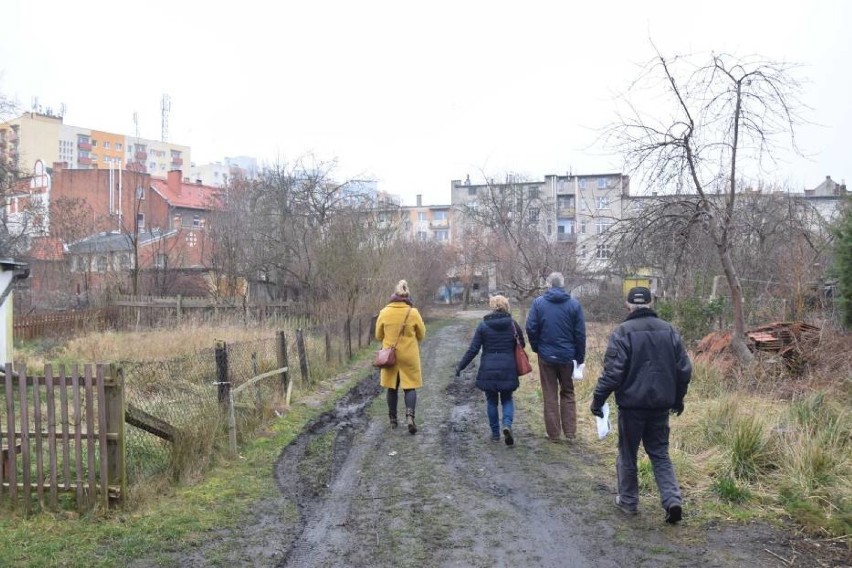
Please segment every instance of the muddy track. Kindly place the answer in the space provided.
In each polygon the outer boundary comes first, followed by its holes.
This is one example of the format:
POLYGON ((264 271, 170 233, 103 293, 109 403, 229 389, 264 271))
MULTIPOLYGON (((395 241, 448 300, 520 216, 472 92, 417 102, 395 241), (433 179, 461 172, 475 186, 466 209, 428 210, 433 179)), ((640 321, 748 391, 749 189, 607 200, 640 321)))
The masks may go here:
MULTIPOLYGON (((783 566, 773 553, 785 558, 795 557, 787 533, 761 524, 697 526, 687 516, 679 527, 664 525, 660 508, 643 510, 638 517, 625 518, 613 505, 613 475, 584 444, 554 444, 533 433, 540 430, 540 407, 516 409, 515 447, 490 442, 483 394, 474 387, 475 368, 458 381, 450 376, 470 337, 473 321, 459 320, 430 332, 422 347, 424 387, 418 391, 417 421, 420 431, 412 437, 403 426, 391 430, 375 372, 365 377, 328 412, 316 419, 282 453, 273 471, 282 497, 256 504, 243 527, 210 538, 214 545, 180 555, 176 566, 277 566, 281 567, 362 566, 593 566, 597 567, 652 566, 783 566)), ((798 556, 795 566, 826 566, 805 556, 798 556)), ((530 389, 529 378, 520 389, 530 389)))

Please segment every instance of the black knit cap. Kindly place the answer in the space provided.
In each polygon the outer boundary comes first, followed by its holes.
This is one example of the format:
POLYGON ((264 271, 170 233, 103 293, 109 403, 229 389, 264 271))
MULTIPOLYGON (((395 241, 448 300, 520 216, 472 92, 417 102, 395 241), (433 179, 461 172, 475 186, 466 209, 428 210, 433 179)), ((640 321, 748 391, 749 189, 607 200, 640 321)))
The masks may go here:
POLYGON ((652 296, 650 290, 646 287, 633 287, 628 292, 626 301, 631 304, 638 305, 644 305, 651 304, 652 300, 652 296))

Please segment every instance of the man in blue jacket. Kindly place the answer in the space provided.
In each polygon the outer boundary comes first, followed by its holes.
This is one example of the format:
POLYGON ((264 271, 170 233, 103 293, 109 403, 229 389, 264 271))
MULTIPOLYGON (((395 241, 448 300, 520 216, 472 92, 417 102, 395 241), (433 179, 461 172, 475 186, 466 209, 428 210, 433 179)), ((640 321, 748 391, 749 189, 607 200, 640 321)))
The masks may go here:
POLYGON ((619 449, 616 464, 618 492, 615 503, 624 513, 635 514, 638 508, 637 452, 641 441, 651 462, 663 507, 666 512, 665 521, 674 524, 682 519, 682 502, 680 490, 669 454, 669 412, 681 415, 692 371, 691 363, 679 335, 670 324, 659 318, 652 308, 653 300, 650 290, 645 287, 634 287, 628 292, 626 304, 630 312, 624 322, 615 329, 610 337, 605 355, 604 369, 595 389, 590 410, 596 416, 603 418, 602 406, 613 391, 618 408, 619 449))
POLYGON ((558 442, 562 433, 569 440, 573 440, 576 432, 576 404, 572 377, 575 361, 578 366, 584 362, 586 343, 584 314, 579 302, 564 290, 564 277, 560 272, 554 272, 547 277, 548 289, 543 295, 535 299, 530 308, 526 324, 526 330, 532 351, 537 353, 544 406, 544 419, 547 436, 551 441, 558 442))

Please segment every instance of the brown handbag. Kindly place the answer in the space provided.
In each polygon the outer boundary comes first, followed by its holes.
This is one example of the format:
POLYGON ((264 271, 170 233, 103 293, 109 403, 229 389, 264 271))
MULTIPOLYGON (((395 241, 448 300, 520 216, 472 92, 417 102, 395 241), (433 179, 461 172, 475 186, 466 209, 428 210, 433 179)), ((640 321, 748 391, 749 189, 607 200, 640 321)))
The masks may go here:
POLYGON ((396 347, 400 338, 404 332, 404 327, 411 310, 410 306, 401 326, 401 330, 396 342, 392 345, 378 350, 374 357, 373 366, 380 368, 390 368, 396 366, 396 347))
POLYGON ((515 341, 514 354, 517 372, 519 376, 525 375, 532 372, 532 368, 527 354, 520 342, 514 322, 512 324, 515 341))

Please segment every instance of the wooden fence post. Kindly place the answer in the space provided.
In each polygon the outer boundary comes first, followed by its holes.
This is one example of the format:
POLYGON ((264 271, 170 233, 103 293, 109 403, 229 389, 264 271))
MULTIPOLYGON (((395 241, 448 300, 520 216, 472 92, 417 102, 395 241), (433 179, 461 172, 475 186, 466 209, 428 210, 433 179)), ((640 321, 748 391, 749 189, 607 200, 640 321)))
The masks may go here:
POLYGON ((176 316, 177 324, 180 325, 182 321, 182 304, 183 302, 182 295, 178 294, 176 302, 176 316))
POLYGON ((30 439, 29 410, 29 403, 27 395, 27 382, 26 365, 22 363, 17 363, 18 381, 20 400, 19 399, 20 421, 21 451, 22 477, 22 495, 24 503, 24 512, 27 517, 30 513, 31 489, 30 439))
POLYGON ((353 356, 351 329, 352 320, 350 316, 347 315, 345 322, 344 335, 344 340, 345 342, 347 359, 351 360, 353 356))
POLYGON ((107 445, 106 451, 109 467, 106 481, 107 485, 119 485, 118 504, 125 503, 127 489, 125 431, 125 398, 123 369, 113 364, 109 367, 104 386, 105 396, 104 401, 106 413, 107 445))
POLYGON ((368 338, 368 345, 372 342, 375 336, 376 325, 377 321, 378 315, 371 316, 368 338))
POLYGON ((215 344, 215 359, 217 371, 218 402, 224 406, 229 399, 230 385, 228 374, 228 362, 227 347, 225 341, 217 340, 215 344))
POLYGON ((303 384, 307 384, 310 380, 308 362, 303 331, 300 327, 296 332, 297 336, 297 348, 298 352, 301 376, 303 384))
POLYGON ((288 369, 281 373, 281 392, 285 397, 285 403, 289 406, 290 401, 291 387, 287 349, 286 338, 284 331, 280 330, 276 333, 277 340, 276 349, 277 364, 278 368, 282 368, 286 367, 288 369))
POLYGON ((17 501, 17 453, 15 449, 16 431, 15 406, 14 402, 15 398, 12 378, 14 374, 12 363, 5 363, 5 392, 7 424, 7 439, 8 445, 6 457, 6 479, 9 484, 9 494, 12 506, 14 507, 17 501))
POLYGON ((331 339, 329 331, 325 330, 324 334, 325 344, 325 358, 327 363, 330 363, 332 358, 332 350, 331 339))

